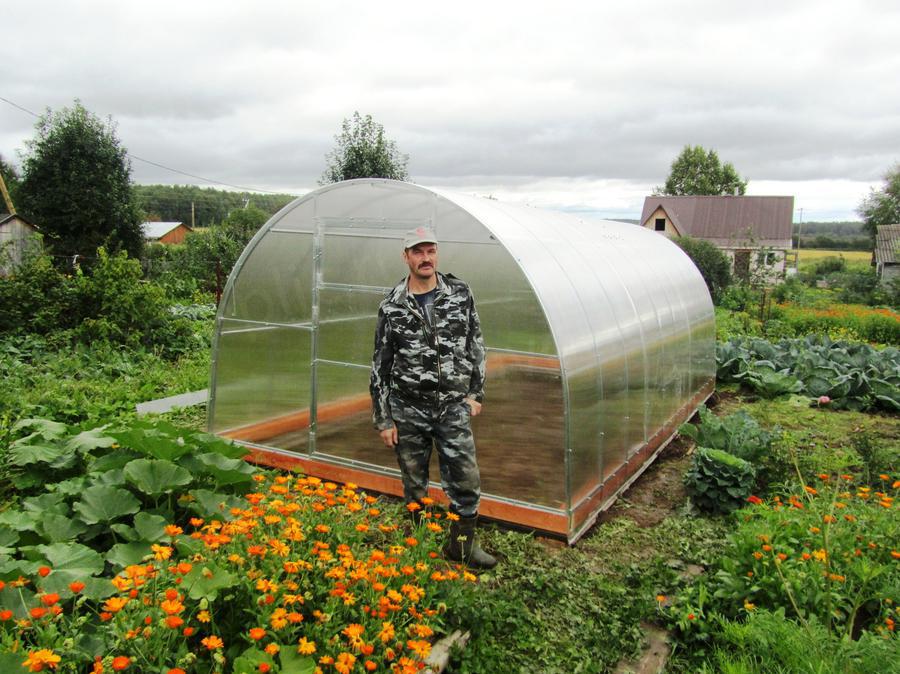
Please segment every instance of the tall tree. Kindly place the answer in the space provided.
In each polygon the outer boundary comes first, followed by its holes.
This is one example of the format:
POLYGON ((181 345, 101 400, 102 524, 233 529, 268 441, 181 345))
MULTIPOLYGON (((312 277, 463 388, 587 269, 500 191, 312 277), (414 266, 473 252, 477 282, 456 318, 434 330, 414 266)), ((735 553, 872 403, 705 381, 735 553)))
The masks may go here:
POLYGON ((657 188, 657 192, 666 195, 745 195, 747 181, 741 178, 731 163, 722 164, 715 150, 707 150, 701 146, 693 146, 687 145, 672 163, 669 175, 662 190, 657 188))
POLYGON ((47 242, 56 254, 94 256, 98 247, 103 246, 112 251, 124 250, 134 257, 139 256, 143 243, 140 212, 135 203, 130 176, 130 165, 125 148, 121 146, 112 119, 102 120, 75 101, 73 108, 65 108, 55 113, 49 110, 37 121, 35 138, 27 142, 19 194, 21 210, 47 234, 47 242))
POLYGON ((341 132, 335 136, 336 146, 326 157, 327 167, 319 181, 320 185, 358 178, 374 177, 401 180, 408 180, 407 170, 408 156, 399 152, 395 142, 386 138, 383 126, 372 119, 371 115, 361 116, 357 110, 351 119, 344 119, 341 132))
POLYGON ((859 205, 857 212, 863 219, 865 229, 874 243, 878 225, 900 223, 900 164, 897 164, 885 174, 883 187, 877 190, 873 188, 859 205))

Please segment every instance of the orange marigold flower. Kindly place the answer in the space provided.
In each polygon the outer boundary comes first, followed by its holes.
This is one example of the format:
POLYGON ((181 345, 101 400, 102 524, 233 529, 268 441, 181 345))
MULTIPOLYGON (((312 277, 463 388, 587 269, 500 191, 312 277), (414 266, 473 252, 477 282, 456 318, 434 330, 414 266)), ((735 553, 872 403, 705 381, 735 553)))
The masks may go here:
POLYGON ((890 476, 886 474, 879 474, 879 479, 881 479, 883 481, 888 481, 890 480, 890 476))
POLYGON ((173 537, 179 535, 183 533, 183 529, 179 526, 170 524, 165 526, 165 532, 167 536, 173 537))
POLYGON ((696 617, 694 613, 690 613, 687 615, 687 619, 692 621, 696 619, 696 617))
POLYGON ((175 615, 184 611, 185 607, 183 603, 176 599, 172 600, 167 600, 160 602, 160 608, 168 615, 175 615))
POLYGON ((266 629, 259 627, 254 627, 249 630, 249 635, 251 639, 257 641, 265 637, 266 633, 266 629))
POLYGON ((667 599, 666 595, 660 594, 656 596, 656 601, 659 603, 663 603, 667 601, 667 599))
POLYGON ((310 641, 305 637, 301 637, 298 643, 297 652, 303 655, 310 655, 316 652, 316 644, 314 641, 310 641))
POLYGON ((40 577, 44 577, 48 576, 51 572, 51 568, 47 566, 40 566, 38 570, 38 574, 40 577))
POLYGON ((202 638, 201 643, 210 651, 223 648, 224 643, 220 637, 214 635, 202 638))
POLYGON ((29 612, 32 618, 37 619, 42 618, 47 613, 47 609, 44 607, 32 607, 29 612))
POLYGON ((351 639, 357 639, 361 637, 365 630, 364 626, 360 624, 356 623, 351 623, 341 632, 346 636, 351 639))
POLYGON ((831 524, 836 522, 837 520, 834 516, 826 514, 823 518, 823 522, 826 523, 831 524))
POLYGON ((892 549, 891 554, 894 559, 900 559, 900 552, 897 551, 892 549))
POLYGON ((816 489, 807 485, 808 486, 804 486, 804 489, 808 494, 813 495, 817 495, 818 493, 816 489))
POLYGON ((273 656, 277 654, 280 650, 280 646, 276 643, 270 643, 263 649, 266 653, 273 656))
POLYGON ((0 611, 0 621, 8 621, 12 619, 13 615, 13 611, 8 609, 0 611))
POLYGON ((457 521, 461 518, 455 513, 449 512, 446 514, 446 518, 452 521, 457 521))
POLYGON ((129 598, 125 597, 111 597, 103 604, 103 609, 108 612, 113 613, 119 612, 129 601, 129 598))
POLYGON ((408 640, 406 643, 407 648, 412 651, 423 660, 427 658, 431 650, 431 643, 425 640, 408 640))
POLYGON ((28 668, 28 671, 35 672, 39 672, 43 670, 45 666, 55 670, 62 658, 49 649, 41 649, 28 653, 27 658, 22 664, 22 667, 28 668))
POLYGON ((184 670, 180 668, 172 668, 168 670, 167 674, 186 674, 185 670, 184 670))
POLYGON ((182 633, 185 637, 189 637, 193 635, 196 631, 194 627, 190 626, 187 627, 186 626, 182 632, 182 633))
POLYGON ((130 666, 131 662, 130 658, 126 656, 117 656, 113 658, 111 666, 114 671, 122 671, 126 669, 130 666))
POLYGON ((412 537, 408 537, 404 539, 405 544, 410 547, 414 547, 418 545, 418 542, 416 538, 412 537))
POLYGON ((170 615, 166 617, 165 622, 166 626, 171 629, 176 629, 184 624, 184 620, 180 617, 176 615, 170 615))
POLYGON ((763 500, 759 498, 760 497, 754 495, 750 495, 747 499, 748 502, 754 505, 758 505, 763 503, 763 500))
POLYGON ((265 674, 271 670, 271 666, 267 663, 266 662, 262 662, 258 664, 257 669, 261 673, 265 674))
POLYGON ((52 606, 58 602, 60 598, 59 594, 55 593, 49 593, 41 596, 41 603, 48 607, 52 606))

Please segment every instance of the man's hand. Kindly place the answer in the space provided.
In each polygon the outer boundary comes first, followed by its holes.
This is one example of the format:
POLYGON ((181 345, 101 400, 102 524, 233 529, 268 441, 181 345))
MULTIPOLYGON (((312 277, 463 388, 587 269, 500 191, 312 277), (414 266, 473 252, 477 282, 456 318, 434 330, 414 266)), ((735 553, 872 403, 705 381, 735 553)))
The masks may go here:
POLYGON ((464 402, 470 407, 471 416, 477 416, 481 413, 482 407, 481 403, 472 398, 466 398, 464 402))
POLYGON ((380 435, 382 440, 387 447, 392 448, 397 445, 398 441, 398 432, 395 424, 392 428, 380 431, 380 435))

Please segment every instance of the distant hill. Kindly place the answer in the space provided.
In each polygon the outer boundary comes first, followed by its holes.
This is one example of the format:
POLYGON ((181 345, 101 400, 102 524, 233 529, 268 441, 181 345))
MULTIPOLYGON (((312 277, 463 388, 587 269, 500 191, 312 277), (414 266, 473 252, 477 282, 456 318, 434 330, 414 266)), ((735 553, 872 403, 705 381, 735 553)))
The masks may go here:
POLYGON ((297 196, 285 194, 265 194, 231 191, 187 185, 135 185, 134 189, 139 207, 143 210, 147 219, 157 219, 163 221, 177 221, 192 225, 192 203, 194 212, 193 223, 195 227, 205 227, 222 222, 232 210, 243 207, 248 203, 270 214, 274 214, 284 206, 294 200, 297 196))

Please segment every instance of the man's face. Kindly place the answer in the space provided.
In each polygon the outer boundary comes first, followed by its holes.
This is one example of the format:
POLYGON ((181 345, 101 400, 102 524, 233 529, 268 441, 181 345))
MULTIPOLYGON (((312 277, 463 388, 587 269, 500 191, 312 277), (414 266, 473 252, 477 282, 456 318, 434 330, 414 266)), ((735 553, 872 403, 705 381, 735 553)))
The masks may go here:
POLYGON ((432 243, 423 242, 403 251, 403 258, 409 267, 411 274, 422 280, 426 280, 434 276, 436 271, 438 255, 436 244, 432 243))

